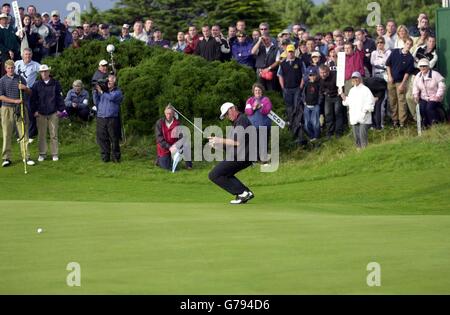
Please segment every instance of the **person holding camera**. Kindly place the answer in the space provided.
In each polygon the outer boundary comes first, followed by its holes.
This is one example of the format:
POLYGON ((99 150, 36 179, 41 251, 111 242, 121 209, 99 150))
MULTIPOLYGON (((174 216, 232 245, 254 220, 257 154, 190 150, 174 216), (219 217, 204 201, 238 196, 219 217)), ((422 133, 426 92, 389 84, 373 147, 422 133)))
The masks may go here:
MULTIPOLYGON (((99 65, 97 70, 94 74, 91 80, 92 88, 92 94, 95 91, 97 82, 99 81, 106 80, 108 77, 108 61, 104 60, 100 60, 99 65)), ((94 97, 93 104, 94 102, 93 112, 97 111, 97 104, 95 98, 94 97)))
POLYGON ((120 106, 123 99, 123 95, 120 89, 116 85, 116 75, 109 75, 105 85, 101 80, 96 84, 93 97, 97 106, 97 143, 99 144, 102 161, 106 163, 110 161, 112 156, 112 161, 115 163, 119 163, 121 158, 121 153, 119 144, 121 135, 121 127, 119 115, 120 111, 120 106))

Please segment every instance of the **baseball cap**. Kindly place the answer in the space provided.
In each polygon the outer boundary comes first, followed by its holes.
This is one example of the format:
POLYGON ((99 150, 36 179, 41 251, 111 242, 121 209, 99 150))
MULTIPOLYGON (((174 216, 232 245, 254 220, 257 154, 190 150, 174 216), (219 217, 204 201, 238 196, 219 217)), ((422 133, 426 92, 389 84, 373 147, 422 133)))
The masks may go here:
POLYGON ((124 28, 129 29, 130 27, 130 25, 128 24, 123 24, 122 28, 124 28))
POLYGON ((42 17, 46 15, 49 16, 51 15, 47 12, 43 12, 41 15, 42 17))
POLYGON ((311 57, 321 57, 321 56, 320 52, 314 51, 311 55, 311 57))
POLYGON ((317 75, 317 73, 316 69, 309 69, 308 74, 308 76, 315 75, 317 75))
POLYGON ((294 52, 295 50, 295 46, 291 44, 287 46, 286 51, 289 52, 294 52))
POLYGON ((288 29, 284 29, 281 33, 281 35, 287 34, 290 35, 290 31, 288 29))
POLYGON ((362 77, 360 73, 361 72, 356 71, 354 72, 353 72, 351 77, 353 78, 357 78, 361 79, 362 77))
POLYGON ((1 14, 0 15, 0 19, 4 18, 8 18, 9 17, 5 14, 3 13, 1 14))
POLYGON ((51 67, 46 66, 48 65, 42 64, 39 68, 39 72, 50 71, 51 69, 51 67))
POLYGON ((52 12, 51 10, 51 14, 52 18, 54 16, 60 16, 60 14, 58 10, 53 10, 52 12))
POLYGON ((104 60, 102 60, 99 62, 99 66, 101 66, 108 65, 108 61, 104 60))
POLYGON ((223 104, 220 109, 221 113, 220 118, 222 121, 230 108, 234 107, 234 104, 229 102, 227 102, 223 104))
POLYGON ((430 63, 428 59, 424 58, 423 58, 418 62, 418 66, 420 67, 423 66, 430 67, 430 63))

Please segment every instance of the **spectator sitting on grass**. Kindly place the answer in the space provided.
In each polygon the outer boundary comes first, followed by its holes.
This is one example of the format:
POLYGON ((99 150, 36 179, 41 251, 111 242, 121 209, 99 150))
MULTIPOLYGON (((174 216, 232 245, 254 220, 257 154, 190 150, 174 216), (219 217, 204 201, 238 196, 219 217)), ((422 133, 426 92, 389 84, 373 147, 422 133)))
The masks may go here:
POLYGON ((90 111, 88 106, 89 98, 89 93, 83 88, 83 84, 81 80, 77 80, 73 82, 73 89, 69 90, 65 99, 65 103, 66 111, 70 116, 78 116, 81 120, 86 121, 88 120, 90 111))

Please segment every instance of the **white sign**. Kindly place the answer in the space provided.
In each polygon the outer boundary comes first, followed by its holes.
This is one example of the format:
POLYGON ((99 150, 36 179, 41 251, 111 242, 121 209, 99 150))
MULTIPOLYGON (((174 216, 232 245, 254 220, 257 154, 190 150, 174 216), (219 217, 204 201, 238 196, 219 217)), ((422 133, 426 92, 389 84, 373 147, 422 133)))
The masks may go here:
POLYGON ((284 129, 286 122, 282 119, 272 111, 270 111, 270 113, 268 115, 269 118, 277 124, 280 128, 284 129))
POLYGON ((13 11, 16 24, 17 29, 20 33, 21 32, 23 28, 22 21, 20 15, 18 1, 13 1, 12 4, 13 11))
POLYGON ((79 3, 75 2, 71 2, 67 4, 66 9, 69 13, 70 12, 67 16, 67 21, 68 25, 72 27, 76 27, 81 25, 81 6, 79 3))
POLYGON ((345 52, 338 52, 337 67, 337 78, 336 83, 337 87, 342 88, 344 87, 345 83, 345 71, 346 57, 345 52))

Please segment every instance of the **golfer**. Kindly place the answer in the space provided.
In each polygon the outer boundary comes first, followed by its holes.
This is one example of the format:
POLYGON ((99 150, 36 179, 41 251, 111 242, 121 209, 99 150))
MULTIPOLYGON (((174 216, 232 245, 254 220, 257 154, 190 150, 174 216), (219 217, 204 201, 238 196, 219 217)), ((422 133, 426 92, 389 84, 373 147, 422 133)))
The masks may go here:
POLYGON ((244 169, 252 165, 252 163, 249 158, 249 138, 245 134, 244 136, 237 130, 235 128, 240 126, 245 129, 250 126, 252 126, 251 123, 245 115, 239 112, 239 110, 231 103, 226 103, 221 106, 221 114, 220 119, 224 119, 226 116, 233 124, 234 128, 228 138, 209 137, 209 142, 211 146, 220 145, 225 146, 225 148, 234 150, 234 160, 225 160, 216 165, 213 170, 209 173, 209 179, 216 184, 231 194, 237 197, 229 203, 234 204, 244 204, 254 197, 253 192, 240 181, 236 178, 235 174, 244 169), (242 162, 241 156, 242 150, 245 150, 242 155, 245 155, 242 162), (239 154, 240 159, 237 158, 239 154))

